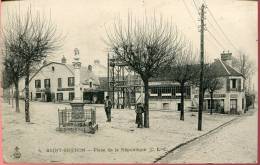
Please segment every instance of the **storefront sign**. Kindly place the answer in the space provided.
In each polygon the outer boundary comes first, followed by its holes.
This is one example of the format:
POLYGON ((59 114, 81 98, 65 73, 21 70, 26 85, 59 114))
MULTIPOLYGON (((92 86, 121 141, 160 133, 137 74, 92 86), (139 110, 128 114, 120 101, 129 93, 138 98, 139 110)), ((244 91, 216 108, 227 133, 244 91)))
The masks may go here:
POLYGON ((172 96, 172 94, 170 93, 162 93, 162 96, 172 96))
POLYGON ((230 98, 237 98, 239 96, 236 94, 230 94, 230 98))
POLYGON ((73 88, 57 88, 57 91, 73 91, 75 89, 73 88))
MULTIPOLYGON (((222 98, 226 97, 226 94, 213 94, 213 98, 222 98)), ((210 94, 206 94, 205 93, 204 98, 210 98, 210 94)), ((199 95, 194 95, 195 98, 198 98, 199 95)))

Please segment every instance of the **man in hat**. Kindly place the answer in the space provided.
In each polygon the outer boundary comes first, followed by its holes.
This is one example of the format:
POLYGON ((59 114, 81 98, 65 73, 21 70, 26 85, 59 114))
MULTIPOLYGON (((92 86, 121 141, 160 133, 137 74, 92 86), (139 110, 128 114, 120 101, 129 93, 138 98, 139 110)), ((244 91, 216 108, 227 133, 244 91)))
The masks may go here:
POLYGON ((105 110, 107 118, 107 122, 111 122, 111 113, 112 103, 110 99, 109 100, 109 96, 106 96, 105 103, 104 107, 105 105, 105 110))

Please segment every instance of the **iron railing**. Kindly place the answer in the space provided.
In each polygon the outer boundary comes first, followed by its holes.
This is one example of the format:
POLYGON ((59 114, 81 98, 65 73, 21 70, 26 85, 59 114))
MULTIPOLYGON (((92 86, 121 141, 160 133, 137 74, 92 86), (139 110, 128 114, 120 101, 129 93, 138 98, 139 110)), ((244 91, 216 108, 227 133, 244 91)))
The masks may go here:
POLYGON ((83 111, 74 111, 71 109, 66 109, 68 108, 62 109, 58 109, 58 115, 59 125, 57 129, 59 131, 75 131, 80 130, 84 132, 95 133, 95 132, 98 128, 98 126, 96 122, 96 109, 93 107, 89 107, 91 108, 84 108, 83 111))

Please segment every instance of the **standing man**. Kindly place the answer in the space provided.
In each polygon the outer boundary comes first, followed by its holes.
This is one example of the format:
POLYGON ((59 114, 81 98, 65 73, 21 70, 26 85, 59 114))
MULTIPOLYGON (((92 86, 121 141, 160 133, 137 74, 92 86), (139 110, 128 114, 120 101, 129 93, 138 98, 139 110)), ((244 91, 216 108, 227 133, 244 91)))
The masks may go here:
POLYGON ((143 126, 143 115, 142 114, 144 113, 144 109, 142 103, 138 103, 137 106, 137 108, 135 112, 136 112, 136 120, 137 128, 142 128, 143 126))
POLYGON ((111 113, 112 103, 110 99, 109 100, 109 96, 106 96, 105 103, 105 110, 107 118, 107 122, 111 122, 111 113))

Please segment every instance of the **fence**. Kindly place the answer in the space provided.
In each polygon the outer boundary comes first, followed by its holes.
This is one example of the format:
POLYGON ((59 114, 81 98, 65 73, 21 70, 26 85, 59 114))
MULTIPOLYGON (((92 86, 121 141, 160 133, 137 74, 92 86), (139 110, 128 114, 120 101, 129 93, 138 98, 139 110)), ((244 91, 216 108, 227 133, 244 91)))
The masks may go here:
POLYGON ((83 111, 72 111, 72 109, 66 109, 68 108, 62 109, 58 109, 58 113, 59 127, 56 129, 59 131, 77 131, 79 130, 84 132, 85 133, 95 133, 95 132, 98 128, 98 126, 96 122, 96 109, 93 107, 89 107, 91 108, 84 108, 83 111))

